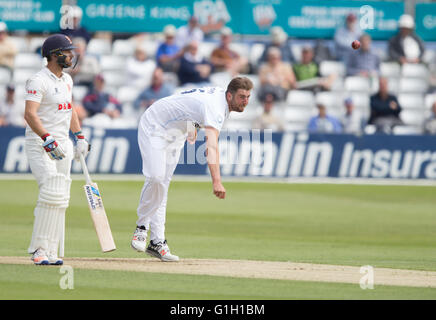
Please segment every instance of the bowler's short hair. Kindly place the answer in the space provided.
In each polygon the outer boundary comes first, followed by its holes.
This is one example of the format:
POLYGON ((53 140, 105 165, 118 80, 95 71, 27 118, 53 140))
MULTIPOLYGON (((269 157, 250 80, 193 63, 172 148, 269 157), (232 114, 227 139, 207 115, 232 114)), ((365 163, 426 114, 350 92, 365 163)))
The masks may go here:
POLYGON ((251 80, 246 77, 236 77, 232 79, 228 85, 226 92, 231 92, 229 93, 234 94, 236 93, 238 89, 248 90, 248 91, 252 90, 253 86, 253 84, 251 80))

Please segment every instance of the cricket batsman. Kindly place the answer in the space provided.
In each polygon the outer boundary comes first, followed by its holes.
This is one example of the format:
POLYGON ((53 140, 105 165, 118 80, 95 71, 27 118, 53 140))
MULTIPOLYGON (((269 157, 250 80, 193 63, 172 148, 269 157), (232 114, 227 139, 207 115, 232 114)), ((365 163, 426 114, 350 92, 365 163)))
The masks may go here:
POLYGON ((80 155, 87 156, 90 146, 81 132, 81 129, 77 114, 72 103, 72 96, 73 82, 71 76, 63 72, 63 68, 71 68, 74 56, 72 51, 74 47, 71 41, 66 35, 55 34, 48 37, 44 42, 42 48, 42 54, 47 60, 47 66, 26 81, 25 113, 24 117, 27 123, 25 134, 25 149, 30 168, 37 181, 39 189, 39 194, 34 213, 34 220, 33 233, 28 251, 31 255, 35 265, 60 265, 64 263, 58 256, 58 249, 61 244, 61 257, 63 253, 63 242, 65 223, 65 211, 69 204, 71 180, 70 175, 71 165, 73 157, 79 159, 80 155), (73 151, 73 144, 69 137, 69 129, 74 133, 76 144, 73 151))
POLYGON ((192 144, 195 140, 196 130, 193 138, 189 135, 194 125, 205 129, 206 145, 206 157, 212 180, 213 193, 220 199, 225 199, 226 191, 221 182, 218 143, 219 134, 225 120, 232 111, 243 112, 248 103, 253 85, 249 79, 244 77, 235 77, 228 85, 226 90, 219 87, 207 87, 190 90, 161 99, 152 104, 142 115, 138 128, 138 142, 142 158, 143 165, 142 170, 145 180, 140 197, 137 213, 138 217, 131 245, 134 250, 146 253, 163 261, 178 261, 180 257, 171 254, 165 236, 166 207, 168 190, 171 179, 178 162, 180 153, 187 138, 192 144), (150 243, 146 246, 147 233, 150 229, 150 243))

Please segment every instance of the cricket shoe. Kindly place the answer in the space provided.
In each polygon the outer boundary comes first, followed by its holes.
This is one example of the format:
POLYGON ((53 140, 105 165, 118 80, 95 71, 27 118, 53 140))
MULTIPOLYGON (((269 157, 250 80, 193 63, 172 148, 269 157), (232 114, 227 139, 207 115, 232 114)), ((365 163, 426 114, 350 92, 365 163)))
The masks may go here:
POLYGON ((145 252, 146 250, 146 246, 147 230, 142 225, 141 227, 137 227, 133 235, 133 237, 131 243, 131 247, 135 250, 139 252, 145 252))
POLYGON ((53 253, 49 253, 48 256, 49 264, 52 265, 63 265, 63 261, 62 259, 57 257, 57 255, 53 253))
POLYGON ((43 249, 39 248, 33 253, 31 259, 34 263, 36 265, 49 265, 50 263, 47 256, 46 252, 43 249))
POLYGON ((174 262, 179 261, 179 257, 171 254, 166 239, 165 241, 156 243, 156 244, 151 241, 150 241, 149 245, 146 250, 146 253, 151 256, 158 258, 163 261, 168 262, 174 262))

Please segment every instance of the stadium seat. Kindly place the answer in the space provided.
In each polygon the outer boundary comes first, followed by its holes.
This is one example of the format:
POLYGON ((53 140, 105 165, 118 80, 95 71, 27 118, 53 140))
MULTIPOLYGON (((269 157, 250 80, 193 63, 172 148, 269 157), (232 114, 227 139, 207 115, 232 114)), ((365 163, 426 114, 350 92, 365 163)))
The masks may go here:
POLYGON ((344 81, 344 87, 346 91, 355 92, 370 92, 371 90, 371 84, 369 79, 365 77, 353 76, 349 77, 346 77, 344 81))
POLYGON ((425 108, 427 109, 431 109, 432 106, 435 101, 436 103, 436 94, 427 94, 425 97, 425 108))
POLYGON ((92 38, 89 42, 87 48, 87 49, 88 54, 93 54, 98 56, 103 55, 110 55, 111 53, 111 43, 109 40, 105 39, 96 38, 92 38))
POLYGON ((320 103, 324 104, 327 108, 328 109, 337 109, 342 108, 343 104, 344 96, 342 93, 336 92, 320 92, 316 94, 316 98, 315 99, 316 103, 320 103))
POLYGON ((112 53, 115 55, 122 56, 130 56, 134 54, 135 46, 133 42, 129 40, 126 40, 118 39, 113 42, 113 49, 112 53))
POLYGON ((41 55, 34 53, 20 53, 16 55, 15 60, 15 68, 18 69, 22 68, 23 69, 34 69, 38 70, 42 68, 43 64, 43 60, 41 55))
POLYGON ((422 125, 424 118, 424 113, 420 110, 402 110, 401 114, 400 112, 400 117, 404 124, 408 126, 422 126, 422 125))
POLYGON ((413 78, 404 78, 404 77, 400 79, 399 84, 399 92, 402 93, 426 93, 428 89, 428 83, 427 81, 423 79, 413 78))
POLYGON ((88 92, 88 87, 86 86, 73 86, 73 100, 78 101, 82 101, 85 96, 88 92))
POLYGON ((250 121, 234 120, 230 120, 230 119, 226 121, 223 126, 223 129, 232 130, 249 130, 252 128, 252 124, 250 121))
POLYGON ((315 98, 314 94, 310 91, 300 90, 292 90, 288 92, 288 93, 286 101, 287 104, 293 106, 298 106, 313 107, 315 104, 315 98))
POLYGON ((11 39, 14 43, 19 53, 24 53, 29 52, 29 44, 28 40, 24 37, 16 36, 10 36, 9 39, 11 39))
POLYGON ((231 112, 228 119, 233 120, 252 121, 259 115, 263 112, 263 107, 260 105, 256 103, 249 103, 249 104, 242 113, 235 112, 231 112))
POLYGON ((402 126, 395 126, 393 129, 393 133, 397 135, 417 135, 422 134, 422 130, 420 127, 414 126, 400 125, 402 126))
POLYGON ((285 109, 284 114, 284 119, 288 122, 299 123, 303 123, 308 124, 309 120, 312 116, 316 115, 316 109, 312 107, 299 107, 293 106, 295 107, 289 107, 285 109))
POLYGON ((126 65, 126 61, 125 58, 119 56, 111 55, 103 55, 105 56, 101 56, 100 62, 101 68, 103 71, 117 71, 124 70, 126 65))
POLYGON ((401 67, 398 63, 394 62, 382 62, 380 65, 380 74, 381 76, 390 78, 391 77, 399 77, 401 74, 401 67))
POLYGON ((198 50, 200 55, 210 60, 211 54, 213 51, 218 45, 217 43, 213 42, 200 42, 199 45, 198 50))
MULTIPOLYGON (((395 95, 398 94, 399 90, 399 79, 394 77, 390 77, 392 78, 388 78, 388 90, 390 93, 395 95)), ((378 89, 378 83, 377 85, 377 91, 378 89)))
POLYGON ((403 65, 401 69, 401 75, 404 77, 409 77, 422 78, 427 79, 429 75, 429 71, 427 67, 423 64, 410 64, 408 63, 403 65))
POLYGON ((230 44, 230 48, 236 52, 241 56, 246 58, 249 59, 250 55, 250 47, 248 44, 244 43, 243 43, 234 42, 230 44))
POLYGON ((121 72, 111 71, 103 71, 103 76, 105 80, 106 85, 109 86, 116 87, 120 87, 124 85, 125 83, 125 74, 121 72))
POLYGON ((346 72, 346 68, 344 63, 338 61, 334 61, 327 60, 320 62, 320 72, 321 76, 327 76, 333 74, 335 74, 339 76, 344 77, 344 76, 346 72))
POLYGON ((13 82, 16 84, 24 84, 29 78, 35 74, 35 69, 16 69, 14 72, 13 78, 13 82))
POLYGON ((431 49, 429 49, 427 48, 424 53, 423 58, 422 56, 422 61, 427 64, 430 64, 436 61, 436 51, 431 49))
POLYGON ((218 86, 223 86, 223 84, 226 84, 230 82, 232 78, 232 76, 227 72, 217 72, 219 73, 215 73, 211 74, 210 79, 210 81, 213 85, 218 86))
POLYGON ((163 78, 165 83, 169 83, 170 84, 175 88, 179 86, 179 80, 177 76, 178 75, 173 72, 164 72, 163 78))
POLYGON ((288 131, 295 132, 299 132, 307 130, 308 123, 298 122, 294 123, 292 122, 288 122, 286 123, 285 124, 285 130, 288 131))
POLYGON ((352 93, 348 95, 345 96, 347 97, 351 97, 356 109, 364 116, 369 116, 370 110, 370 97, 368 94, 362 93, 352 93))
POLYGON ((142 46, 144 47, 148 57, 153 58, 155 58, 158 46, 159 46, 159 42, 160 41, 147 39, 142 42, 141 45, 142 46))
POLYGON ((44 37, 34 37, 30 39, 29 46, 29 52, 34 53, 40 53, 40 51, 37 52, 37 49, 41 48, 43 43, 44 42, 46 38, 44 37))
POLYGON ((250 62, 253 66, 257 66, 258 63, 260 58, 262 55, 265 49, 265 45, 262 43, 257 43, 253 44, 250 50, 250 56, 249 60, 250 62))
POLYGON ((294 57, 296 62, 301 62, 302 56, 302 50, 304 46, 303 44, 296 44, 294 43, 290 46, 292 54, 294 57))
POLYGON ((141 91, 141 89, 135 87, 127 86, 124 86, 120 87, 117 94, 117 98, 122 104, 135 102, 136 97, 137 98, 141 91))
POLYGON ((4 84, 4 85, 8 84, 11 80, 11 73, 8 69, 0 67, 0 84, 4 84))
POLYGON ((411 94, 406 93, 398 95, 398 99, 400 106, 404 109, 424 109, 425 107, 424 99, 422 95, 420 94, 411 94))

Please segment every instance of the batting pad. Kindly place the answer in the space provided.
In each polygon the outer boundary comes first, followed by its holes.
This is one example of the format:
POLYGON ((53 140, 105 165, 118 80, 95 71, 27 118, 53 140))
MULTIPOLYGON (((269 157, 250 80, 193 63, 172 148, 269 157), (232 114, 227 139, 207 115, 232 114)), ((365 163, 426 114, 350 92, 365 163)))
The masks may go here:
POLYGON ((69 200, 69 186, 71 183, 71 179, 66 178, 66 176, 62 174, 57 174, 47 178, 41 186, 38 201, 34 211, 35 219, 31 243, 28 249, 28 253, 32 253, 39 248, 43 249, 47 252, 57 253, 62 230, 62 225, 64 222, 64 216, 69 200))

